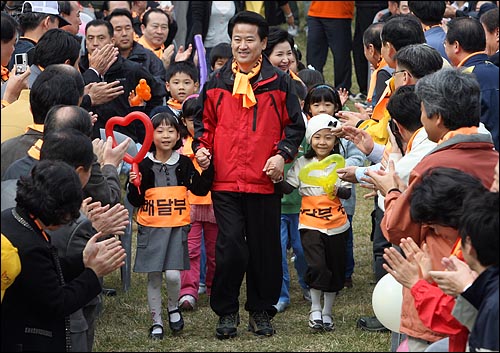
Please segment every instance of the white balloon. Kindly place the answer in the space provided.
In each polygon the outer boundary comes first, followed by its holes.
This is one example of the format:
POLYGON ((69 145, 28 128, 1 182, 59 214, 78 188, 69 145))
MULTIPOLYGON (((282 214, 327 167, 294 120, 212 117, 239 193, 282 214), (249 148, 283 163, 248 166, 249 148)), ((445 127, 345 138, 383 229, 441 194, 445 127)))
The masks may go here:
POLYGON ((402 292, 403 288, 401 284, 395 280, 391 274, 388 273, 378 281, 373 291, 372 298, 372 306, 377 319, 387 328, 394 332, 399 332, 401 318, 402 296, 402 292))

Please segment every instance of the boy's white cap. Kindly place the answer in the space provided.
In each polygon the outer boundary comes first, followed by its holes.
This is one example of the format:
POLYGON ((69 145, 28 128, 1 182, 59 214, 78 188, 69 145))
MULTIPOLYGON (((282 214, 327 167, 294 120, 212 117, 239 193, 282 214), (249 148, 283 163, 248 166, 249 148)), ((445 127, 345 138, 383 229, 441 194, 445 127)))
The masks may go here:
POLYGON ((310 144, 313 135, 317 132, 323 129, 328 128, 332 128, 342 126, 339 120, 332 116, 327 114, 320 114, 313 117, 308 121, 307 125, 306 134, 305 132, 306 141, 310 144))
POLYGON ((59 6, 57 1, 24 1, 22 8, 22 13, 31 12, 37 13, 41 13, 58 17, 59 21, 59 28, 71 24, 61 16, 59 10, 59 6), (30 4, 31 10, 27 11, 25 7, 26 4, 30 4))

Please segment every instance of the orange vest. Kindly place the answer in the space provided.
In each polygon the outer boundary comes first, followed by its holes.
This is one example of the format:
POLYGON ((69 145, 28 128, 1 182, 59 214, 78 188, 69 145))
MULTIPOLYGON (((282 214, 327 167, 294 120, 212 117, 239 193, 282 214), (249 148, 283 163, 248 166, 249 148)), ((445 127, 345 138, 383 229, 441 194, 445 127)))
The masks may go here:
POLYGON ((376 69, 372 72, 370 79, 370 83, 367 95, 367 101, 371 103, 372 101, 374 90, 376 86, 377 80, 377 75, 380 70, 388 64, 386 62, 382 57, 378 64, 376 69))
POLYGON ((327 195, 321 195, 319 196, 302 196, 302 200, 299 218, 300 223, 308 226, 320 229, 331 229, 340 227, 347 222, 347 215, 339 198, 335 197, 332 201, 327 195))
POLYGON ((366 120, 360 124, 359 128, 366 130, 373 138, 374 142, 385 145, 389 139, 389 135, 387 130, 389 119, 390 121, 390 115, 386 108, 387 104, 394 89, 394 80, 392 77, 389 82, 374 108, 371 118, 366 120))
POLYGON ((144 204, 139 209, 137 215, 137 221, 140 225, 159 228, 166 227, 177 227, 190 224, 190 206, 187 200, 187 188, 184 186, 169 186, 165 187, 157 187, 146 190, 144 204))

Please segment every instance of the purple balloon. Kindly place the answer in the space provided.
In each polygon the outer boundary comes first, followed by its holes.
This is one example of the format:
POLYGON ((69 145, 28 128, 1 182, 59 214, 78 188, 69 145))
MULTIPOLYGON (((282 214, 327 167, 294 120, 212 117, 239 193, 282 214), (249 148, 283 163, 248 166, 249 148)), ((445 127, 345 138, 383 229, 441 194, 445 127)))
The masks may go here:
POLYGON ((204 47, 201 34, 195 34, 194 38, 196 49, 198 53, 199 68, 200 72, 200 85, 199 92, 201 92, 203 88, 203 86, 207 79, 207 67, 204 47))

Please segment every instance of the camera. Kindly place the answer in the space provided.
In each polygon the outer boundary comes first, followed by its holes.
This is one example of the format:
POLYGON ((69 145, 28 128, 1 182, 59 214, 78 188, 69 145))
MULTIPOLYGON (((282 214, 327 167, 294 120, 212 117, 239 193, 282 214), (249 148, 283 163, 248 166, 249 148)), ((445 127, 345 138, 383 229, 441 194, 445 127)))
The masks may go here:
POLYGON ((22 74, 27 70, 28 64, 28 54, 26 53, 22 53, 20 54, 16 54, 15 57, 15 69, 16 67, 15 74, 18 75, 22 74))

